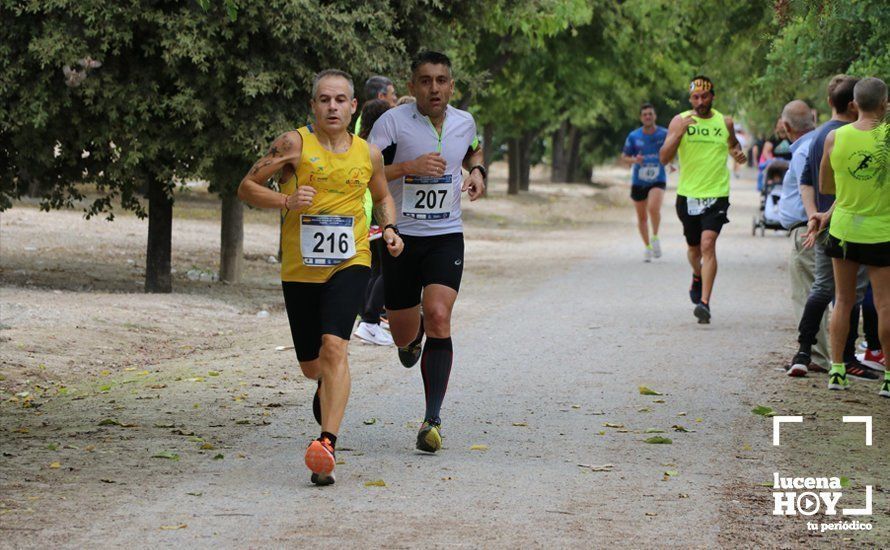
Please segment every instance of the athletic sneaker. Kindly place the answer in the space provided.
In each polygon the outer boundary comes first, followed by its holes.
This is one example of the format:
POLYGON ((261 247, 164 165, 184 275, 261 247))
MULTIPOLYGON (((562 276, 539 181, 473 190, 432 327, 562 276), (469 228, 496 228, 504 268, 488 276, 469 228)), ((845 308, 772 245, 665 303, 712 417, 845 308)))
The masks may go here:
POLYGON ((653 250, 651 246, 646 246, 644 249, 644 262, 648 263, 651 262, 653 255, 653 250))
POLYGON ((846 368, 846 374, 850 377, 864 380, 875 381, 880 380, 882 372, 870 368, 864 365, 857 360, 853 359, 845 362, 846 368))
POLYGON ((879 391, 879 396, 884 397, 890 398, 890 376, 885 376, 880 390, 879 391))
POLYGON ((689 296, 693 304, 699 304, 701 300, 702 290, 702 282, 701 278, 693 275, 692 282, 689 291, 689 296))
POLYGON ((305 463, 312 473, 311 478, 311 482, 317 485, 329 485, 335 483, 335 478, 333 472, 336 462, 334 449, 327 437, 322 437, 310 443, 305 454, 305 463))
POLYGON ((711 314, 708 304, 699 302, 694 309, 694 314, 697 319, 699 324, 710 324, 711 314))
POLYGON ((364 322, 360 322, 354 334, 357 337, 362 340, 376 345, 387 346, 395 345, 392 336, 378 324, 373 324, 364 322))
POLYGON ((867 349, 862 355, 857 355, 857 359, 864 365, 874 369, 883 371, 886 370, 886 366, 885 357, 881 349, 875 350, 867 349))
POLYGON ((314 395, 313 400, 312 408, 314 417, 319 426, 322 424, 321 415, 321 410, 319 393, 320 389, 321 382, 319 379, 317 388, 314 395))
POLYGON ((845 390, 849 389, 850 384, 845 373, 832 367, 832 368, 829 372, 828 390, 845 390))
POLYGON ((652 249, 654 258, 659 258, 662 256, 662 252, 660 244, 660 240, 658 236, 653 236, 650 242, 651 242, 652 249))
POLYGON ((787 372, 787 375, 793 377, 802 377, 807 375, 808 371, 808 365, 810 364, 811 360, 810 356, 802 352, 798 352, 795 356, 787 372))
POLYGON ((425 420, 422 424, 417 436, 416 443, 416 449, 427 452, 433 453, 439 450, 442 444, 442 440, 440 430, 440 425, 430 420, 425 420))

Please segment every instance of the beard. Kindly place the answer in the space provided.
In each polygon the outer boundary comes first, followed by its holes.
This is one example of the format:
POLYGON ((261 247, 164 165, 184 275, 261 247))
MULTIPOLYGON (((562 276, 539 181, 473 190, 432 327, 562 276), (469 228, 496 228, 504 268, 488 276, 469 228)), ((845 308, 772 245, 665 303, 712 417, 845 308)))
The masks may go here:
POLYGON ((695 112, 700 116, 703 116, 709 114, 711 110, 711 105, 709 104, 707 105, 698 105, 700 106, 694 108, 695 112))

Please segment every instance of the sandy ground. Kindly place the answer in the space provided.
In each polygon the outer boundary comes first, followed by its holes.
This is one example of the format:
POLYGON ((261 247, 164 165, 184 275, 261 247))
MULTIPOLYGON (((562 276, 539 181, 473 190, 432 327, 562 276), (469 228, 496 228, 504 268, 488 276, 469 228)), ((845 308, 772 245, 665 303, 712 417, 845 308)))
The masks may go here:
MULTIPOLYGON (((337 485, 321 490, 309 485, 301 451, 318 430, 308 409, 313 387, 301 378, 292 353, 274 351, 290 341, 273 254, 278 250, 276 213, 251 211, 245 218, 245 282, 235 285, 188 280, 188 270, 215 271, 219 246, 218 203, 198 189, 180 197, 174 210, 174 295, 142 294, 146 222, 122 214, 112 223, 83 220, 78 212, 41 213, 31 204, 18 204, 0 218, 0 547, 85 546, 291 547, 309 543, 334 546, 783 547, 889 546, 886 401, 878 398, 876 384, 856 381, 849 393, 828 393, 823 375, 789 381, 780 368, 795 351, 786 266, 789 241, 781 234, 749 235, 757 200, 750 178, 735 182, 730 223, 720 241, 721 266, 711 326, 696 325, 685 293, 689 276, 670 192, 663 211, 665 258, 644 265, 626 187, 534 184, 530 193, 508 198, 496 171, 490 199, 466 205, 467 263, 455 320, 456 363, 444 411, 446 448, 436 457, 413 452, 413 436, 423 407, 419 372, 398 366, 393 349, 352 343, 353 394, 341 434, 337 485), (809 532, 805 521, 831 522, 841 518, 772 516, 772 472, 788 476, 845 476, 851 480, 841 504, 859 508, 866 484, 875 486, 871 532, 809 532), (750 413, 757 404, 805 417, 805 423, 784 427, 782 447, 771 446, 771 419, 750 413), (841 424, 842 415, 874 415, 874 446, 864 447, 861 427, 841 424), (652 436, 669 437, 671 445, 644 444, 652 436), (658 390, 663 396, 640 396, 641 384, 658 390)), ((602 170, 597 179, 620 184, 620 172, 602 170)))

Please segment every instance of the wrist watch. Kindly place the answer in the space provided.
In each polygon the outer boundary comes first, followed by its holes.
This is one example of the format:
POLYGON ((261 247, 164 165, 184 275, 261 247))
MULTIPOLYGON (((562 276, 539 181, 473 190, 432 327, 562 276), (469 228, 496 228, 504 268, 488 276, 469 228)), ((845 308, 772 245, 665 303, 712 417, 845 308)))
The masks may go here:
POLYGON ((478 164, 473 166, 472 166, 469 171, 470 175, 475 170, 479 170, 483 178, 483 180, 487 180, 487 172, 484 166, 485 165, 478 164))

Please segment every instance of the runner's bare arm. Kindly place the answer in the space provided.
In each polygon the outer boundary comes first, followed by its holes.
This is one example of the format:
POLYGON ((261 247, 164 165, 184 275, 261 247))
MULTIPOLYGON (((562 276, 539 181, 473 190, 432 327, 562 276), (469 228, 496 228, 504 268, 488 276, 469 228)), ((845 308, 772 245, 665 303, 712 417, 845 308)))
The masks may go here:
POLYGON ((422 155, 413 160, 396 163, 385 166, 385 176, 388 182, 408 175, 425 176, 440 176, 444 174, 446 167, 446 162, 440 153, 435 152, 422 155))
POLYGON ((641 164, 643 159, 642 155, 638 154, 634 156, 627 155, 622 152, 620 156, 620 162, 623 166, 627 167, 631 167, 635 164, 641 164))
POLYGON ((821 160, 819 178, 819 185, 820 193, 830 195, 836 194, 836 187, 834 173, 830 160, 830 155, 833 150, 835 139, 835 131, 833 130, 827 134, 824 144, 823 155, 821 160))
POLYGON ((724 116, 724 121, 728 131, 729 153, 738 164, 743 164, 747 161, 747 157, 735 135, 734 124, 731 116, 724 116))
POLYGON ((287 195, 274 191, 265 186, 265 182, 272 177, 279 171, 295 171, 299 163, 302 146, 302 139, 298 132, 293 131, 284 133, 275 140, 267 153, 257 161, 241 181, 238 190, 238 198, 254 207, 263 208, 287 208, 296 208, 296 199, 287 199, 287 195))
MULTIPOLYGON (((470 171, 468 178, 464 179, 461 191, 467 191, 471 201, 475 200, 484 193, 485 187, 485 180, 480 171, 470 171)), ((473 166, 480 165, 484 165, 484 153, 481 145, 467 155, 463 162, 463 167, 469 171, 473 166)))
MULTIPOLYGON (((381 227, 396 223, 396 214, 395 205, 389 190, 384 168, 382 154, 377 146, 369 143, 373 172, 369 184, 373 205, 374 218, 381 227)), ((404 246, 401 237, 390 228, 384 230, 383 237, 392 256, 399 256, 404 246)))
POLYGON ((664 143, 659 152, 659 159, 662 165, 666 165, 670 163, 676 155, 682 137, 689 125, 694 124, 694 121, 691 116, 685 118, 678 114, 674 117, 669 125, 668 132, 664 143), (688 120, 693 120, 692 124, 685 122, 688 120))
POLYGON ((801 184, 798 185, 802 203, 805 209, 808 219, 818 212, 816 202, 814 186, 801 184))

